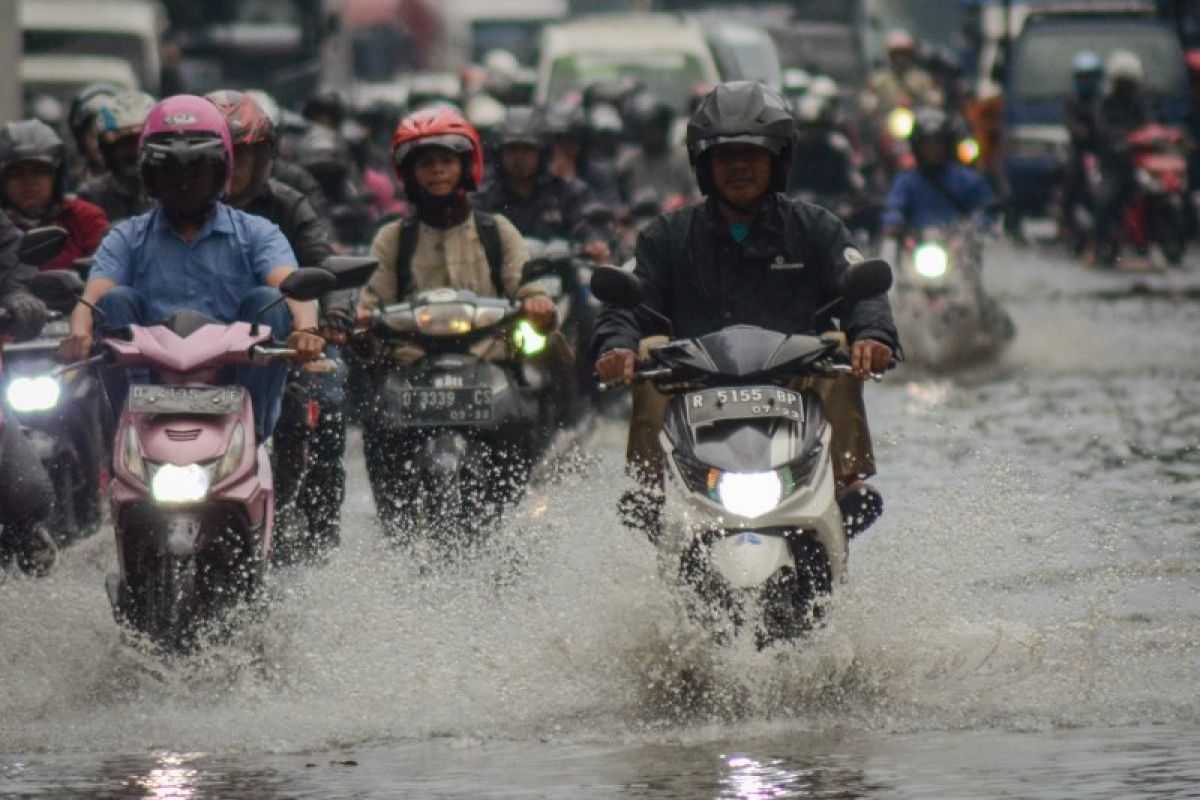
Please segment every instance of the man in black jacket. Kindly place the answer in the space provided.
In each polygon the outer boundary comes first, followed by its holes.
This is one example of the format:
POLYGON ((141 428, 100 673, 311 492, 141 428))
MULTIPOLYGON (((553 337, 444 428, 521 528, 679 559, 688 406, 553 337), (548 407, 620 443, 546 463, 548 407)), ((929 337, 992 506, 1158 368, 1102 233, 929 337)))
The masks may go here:
POLYGON ((598 263, 605 263, 611 256, 604 232, 589 224, 584 215, 584 208, 596 200, 591 190, 580 179, 559 177, 550 173, 548 168, 549 150, 541 114, 532 107, 511 107, 496 133, 498 163, 493 176, 472 198, 473 205, 482 210, 502 214, 527 238, 573 240, 583 245, 586 254, 598 263))
MULTIPOLYGON (((733 82, 718 85, 700 104, 689 123, 687 134, 689 155, 706 201, 659 217, 644 230, 637 241, 635 273, 644 284, 646 305, 671 320, 675 338, 695 337, 737 324, 751 324, 786 333, 818 333, 834 327, 827 306, 838 297, 841 277, 847 267, 863 258, 844 225, 830 211, 781 196, 788 172, 794 125, 787 103, 774 91, 754 82, 733 82)), ((876 471, 862 397, 862 377, 888 369, 900 345, 888 302, 883 296, 858 302, 841 315, 840 326, 849 339, 855 378, 817 382, 833 433, 832 449, 840 499, 862 496, 875 517, 883 507, 877 493, 862 481, 876 471)), ((644 333, 639 314, 609 307, 601 313, 592 345, 600 380, 633 379, 644 333)), ((667 403, 646 384, 636 389, 627 455, 636 475, 652 483, 661 476, 662 454, 656 441, 667 403)))

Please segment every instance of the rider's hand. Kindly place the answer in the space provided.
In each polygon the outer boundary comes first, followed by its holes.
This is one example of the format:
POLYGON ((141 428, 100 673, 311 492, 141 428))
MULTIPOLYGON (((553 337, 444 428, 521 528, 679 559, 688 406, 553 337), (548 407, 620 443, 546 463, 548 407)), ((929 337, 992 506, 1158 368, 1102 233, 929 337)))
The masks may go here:
POLYGON ((353 331, 354 323, 345 311, 331 311, 321 319, 320 328, 320 335, 330 344, 337 346, 344 346, 348 340, 349 334, 353 331))
POLYGON ((601 240, 594 240, 584 245, 582 252, 595 263, 600 264, 606 264, 610 262, 612 256, 608 244, 601 240))
POLYGON ((870 339, 864 339, 854 343, 851 350, 851 362, 855 376, 866 378, 873 374, 884 373, 892 364, 894 356, 892 349, 884 343, 870 339))
POLYGON ((527 298, 522 302, 521 313, 540 331, 545 331, 552 328, 557 320, 557 310, 552 300, 547 295, 534 295, 527 298))
POLYGON ((292 331, 287 340, 287 346, 297 352, 293 360, 300 363, 316 360, 322 356, 326 341, 320 336, 310 331, 302 330, 292 331))
POLYGON ((633 382, 637 364, 637 356, 632 350, 622 348, 612 350, 602 355, 596 363, 596 374, 600 381, 605 382, 619 380, 628 384, 633 382))
POLYGON ((72 313, 69 322, 69 333, 60 343, 57 353, 57 358, 62 361, 68 363, 84 360, 90 356, 94 344, 93 337, 93 322, 91 310, 80 303, 72 313))

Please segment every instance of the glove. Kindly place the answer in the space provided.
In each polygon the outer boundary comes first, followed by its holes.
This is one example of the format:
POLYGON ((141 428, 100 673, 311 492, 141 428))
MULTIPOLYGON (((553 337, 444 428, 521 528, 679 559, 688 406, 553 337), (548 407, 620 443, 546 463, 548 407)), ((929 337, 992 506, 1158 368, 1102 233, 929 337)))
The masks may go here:
POLYGON ((40 333, 44 325, 46 317, 46 306, 41 300, 25 292, 19 291, 10 294, 0 303, 8 313, 10 317, 9 332, 15 340, 31 339, 40 333))

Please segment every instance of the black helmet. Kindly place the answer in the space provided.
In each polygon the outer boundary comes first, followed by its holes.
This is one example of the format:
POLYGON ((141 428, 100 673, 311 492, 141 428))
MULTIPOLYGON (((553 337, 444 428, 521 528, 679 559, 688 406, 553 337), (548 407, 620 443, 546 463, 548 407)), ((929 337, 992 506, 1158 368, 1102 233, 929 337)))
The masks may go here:
POLYGON ((6 172, 11 165, 21 162, 34 161, 47 164, 52 168, 54 176, 54 202, 61 200, 65 187, 64 143, 58 134, 41 120, 29 119, 6 123, 0 130, 0 173, 6 172))
POLYGON ((301 138, 295 147, 294 160, 311 173, 330 197, 334 199, 341 194, 345 183, 351 176, 352 154, 348 144, 336 133, 318 125, 313 125, 301 138))
POLYGON ((956 133, 954 124, 950 117, 940 109, 932 108, 922 108, 917 111, 910 136, 912 147, 916 150, 924 142, 934 138, 943 138, 947 143, 952 143, 956 133))
POLYGON ((328 116, 333 120, 333 129, 339 129, 345 119, 346 113, 345 102, 340 93, 334 90, 325 90, 314 95, 305 102, 301 113, 306 120, 314 121, 317 117, 328 116))
POLYGON ((497 148, 507 145, 523 144, 544 148, 546 144, 546 130, 542 114, 535 108, 528 106, 512 106, 508 110, 503 121, 495 130, 495 140, 497 148))
POLYGON ((719 84, 702 99, 687 125, 686 140, 689 155, 701 193, 708 195, 712 189, 710 170, 705 155, 713 146, 728 142, 751 144, 767 149, 775 158, 771 191, 784 191, 789 168, 795 123, 789 105, 778 92, 758 82, 733 81, 719 84))

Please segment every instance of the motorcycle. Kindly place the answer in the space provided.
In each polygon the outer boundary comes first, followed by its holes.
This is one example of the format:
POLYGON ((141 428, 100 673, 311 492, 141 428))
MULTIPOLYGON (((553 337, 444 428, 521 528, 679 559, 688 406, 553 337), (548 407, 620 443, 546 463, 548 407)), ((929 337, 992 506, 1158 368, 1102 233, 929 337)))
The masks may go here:
POLYGON ((64 271, 59 279, 47 280, 39 275, 30 282, 30 291, 47 305, 49 318, 41 333, 31 340, 4 345, 4 386, 7 402, 50 477, 55 499, 46 528, 59 545, 87 537, 97 531, 103 516, 102 493, 108 482, 106 443, 111 437, 112 419, 100 380, 93 368, 64 372, 57 370, 56 352, 61 339, 67 335, 67 317, 84 285, 74 273, 64 271))
MULTIPOLYGON (((227 368, 243 365, 265 366, 294 355, 294 351, 272 345, 272 332, 256 323, 221 323, 192 310, 180 310, 158 324, 126 328, 101 340, 102 353, 65 370, 103 361, 114 367, 148 370, 154 383, 133 384, 117 425, 112 454, 111 510, 120 572, 108 575, 106 587, 116 620, 165 650, 185 651, 194 647, 205 630, 213 630, 239 604, 259 600, 272 545, 274 492, 267 442, 256 442, 254 416, 248 391, 227 381, 227 368)), ((364 269, 336 276, 323 269, 299 269, 279 286, 282 296, 307 302, 362 276, 364 269)))
POLYGON ((478 536, 523 494, 533 463, 553 438, 560 416, 549 372, 539 361, 548 337, 520 316, 520 307, 504 299, 478 297, 472 292, 445 288, 421 292, 412 301, 390 305, 375 312, 368 329, 358 337, 359 343, 378 350, 365 367, 371 382, 371 400, 363 412, 364 448, 368 473, 385 535, 400 543, 412 543, 418 530, 426 530, 432 543, 447 550, 478 536))
MULTIPOLYGON (((674 341, 650 350, 650 362, 639 367, 635 380, 651 382, 670 398, 660 439, 666 458, 665 509, 682 508, 682 514, 667 514, 658 540, 670 564, 679 563, 679 577, 701 604, 696 610, 722 639, 729 624, 736 633, 757 613, 755 636, 758 647, 802 636, 820 616, 822 603, 845 575, 853 520, 845 521, 836 499, 829 429, 817 394, 791 388, 798 377, 830 377, 851 370, 838 338, 785 334, 741 324, 695 338, 674 341)), ((642 304, 642 287, 635 275, 616 268, 598 267, 591 286, 595 295, 611 305, 655 315, 642 304)), ((887 292, 892 273, 885 261, 862 261, 847 270, 841 293, 843 302, 853 302, 887 292)))
POLYGON ((1015 336, 1016 329, 1011 317, 986 290, 983 281, 983 260, 978 219, 972 218, 942 229, 931 228, 890 246, 898 250, 891 260, 899 266, 893 294, 893 307, 898 326, 903 332, 906 360, 933 370, 946 370, 997 359, 1015 336))
MULTIPOLYGON (((1151 244, 1157 244, 1168 263, 1177 267, 1182 261, 1186 248, 1188 188, 1186 151, 1183 133, 1177 129, 1159 124, 1149 124, 1134 130, 1125 138, 1131 153, 1134 172, 1134 189, 1123 210, 1121 231, 1113 234, 1121 237, 1139 253, 1147 253, 1151 244)), ((1088 154, 1084 160, 1087 177, 1094 197, 1102 197, 1103 175, 1095 154, 1088 154)), ((1081 209, 1076 212, 1083 216, 1076 224, 1082 230, 1094 229, 1094 221, 1086 218, 1088 213, 1081 209)))

